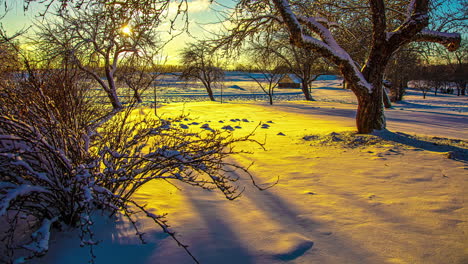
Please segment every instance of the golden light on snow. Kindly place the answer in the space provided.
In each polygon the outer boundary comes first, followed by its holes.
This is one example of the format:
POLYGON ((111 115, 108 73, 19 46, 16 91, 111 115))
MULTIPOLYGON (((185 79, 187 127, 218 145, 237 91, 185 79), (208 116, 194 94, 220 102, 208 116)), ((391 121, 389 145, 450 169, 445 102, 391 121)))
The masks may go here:
POLYGON ((125 35, 130 35, 132 31, 131 27, 129 25, 125 25, 121 27, 121 32, 125 35))

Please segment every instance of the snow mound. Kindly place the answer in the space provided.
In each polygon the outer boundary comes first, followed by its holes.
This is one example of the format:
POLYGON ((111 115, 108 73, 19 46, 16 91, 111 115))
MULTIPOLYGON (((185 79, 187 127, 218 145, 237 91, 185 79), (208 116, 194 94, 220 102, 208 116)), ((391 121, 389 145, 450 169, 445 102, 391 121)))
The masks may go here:
POLYGON ((373 145, 385 143, 383 139, 377 136, 373 135, 369 135, 357 134, 354 132, 345 132, 339 133, 334 132, 324 135, 312 135, 304 136, 303 139, 311 142, 311 145, 337 146, 351 148, 355 148, 367 145, 373 145))
POLYGON ((461 161, 468 162, 468 141, 457 139, 453 139, 438 137, 430 137, 414 136, 399 132, 393 132, 386 130, 379 131, 376 131, 372 134, 358 134, 354 132, 346 132, 338 133, 334 132, 324 135, 309 135, 302 138, 310 143, 311 146, 321 146, 353 148, 365 148, 370 146, 374 146, 378 148, 385 148, 387 152, 399 153, 399 151, 404 149, 423 150, 444 154, 447 158, 461 161))
POLYGON ((234 128, 232 126, 228 125, 227 126, 223 126, 222 129, 230 131, 234 131, 234 128))
POLYGON ((290 235, 285 235, 279 243, 273 244, 271 249, 273 253, 274 258, 285 261, 293 260, 303 255, 310 249, 313 247, 314 243, 310 240, 297 234, 290 235))

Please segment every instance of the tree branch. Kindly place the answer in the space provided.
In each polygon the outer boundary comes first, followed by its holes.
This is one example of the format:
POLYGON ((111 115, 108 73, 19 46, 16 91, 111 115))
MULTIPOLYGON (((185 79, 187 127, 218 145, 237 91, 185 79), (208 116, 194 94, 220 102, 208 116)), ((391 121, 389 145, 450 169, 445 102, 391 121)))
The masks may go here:
POLYGON ((428 30, 422 30, 420 33, 415 35, 413 39, 413 41, 422 42, 429 42, 438 43, 442 45, 447 48, 447 50, 451 51, 451 52, 456 50, 460 47, 461 39, 461 35, 458 33, 447 33, 428 30))

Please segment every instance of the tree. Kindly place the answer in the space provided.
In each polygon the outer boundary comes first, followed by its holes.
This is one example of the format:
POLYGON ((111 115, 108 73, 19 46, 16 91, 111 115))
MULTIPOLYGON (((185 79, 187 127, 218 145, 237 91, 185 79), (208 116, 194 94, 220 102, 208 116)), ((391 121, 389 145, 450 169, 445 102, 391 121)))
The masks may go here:
POLYGON ((423 95, 423 99, 425 99, 427 94, 431 89, 431 82, 427 80, 415 80, 414 82, 413 80, 414 86, 414 88, 421 91, 423 95))
POLYGON ((321 75, 328 71, 328 63, 315 53, 291 44, 288 39, 288 36, 281 32, 279 33, 272 33, 271 36, 272 40, 266 43, 257 45, 257 49, 263 48, 262 49, 271 54, 268 56, 276 56, 282 62, 282 66, 286 67, 288 72, 293 74, 301 81, 301 88, 305 98, 305 100, 314 101, 311 91, 312 82, 316 80, 321 75))
POLYGON ((142 97, 145 92, 150 88, 154 86, 157 79, 162 73, 162 66, 156 64, 154 60, 154 56, 151 54, 144 54, 134 53, 123 60, 122 65, 117 73, 119 83, 124 83, 131 91, 133 93, 132 96, 138 104, 143 102, 142 97))
MULTIPOLYGON (((396 2, 380 0, 370 0, 368 5, 363 2, 343 1, 338 5, 334 2, 318 1, 312 3, 322 7, 316 12, 309 7, 308 2, 299 1, 277 0, 255 2, 246 0, 240 3, 237 8, 235 23, 224 43, 238 43, 273 24, 288 29, 290 41, 295 45, 315 52, 337 66, 348 86, 356 95, 358 102, 356 121, 358 133, 369 133, 375 130, 385 129, 386 125, 382 101, 383 95, 382 81, 385 69, 392 55, 400 48, 409 43, 416 41, 436 42, 443 45, 452 52, 458 48, 461 38, 460 34, 425 30, 429 22, 429 0, 418 0, 407 2, 407 12, 397 11, 403 8, 400 2, 396 2), (339 8, 343 9, 343 16, 350 19, 371 22, 371 33, 366 34, 369 44, 366 48, 365 60, 363 65, 360 69, 351 52, 345 50, 335 37, 337 22, 327 7, 339 8), (397 8, 386 8, 391 5, 397 8), (393 23, 388 23, 391 18, 393 23)), ((346 29, 347 25, 340 25, 346 29)))
POLYGON ((442 53, 442 57, 448 65, 448 80, 454 82, 456 86, 457 90, 457 94, 458 96, 462 95, 466 95, 466 86, 468 79, 468 43, 465 41, 463 41, 460 48, 457 51, 450 53, 443 51, 439 51, 442 53))
POLYGON ((220 60, 213 52, 206 42, 200 42, 198 43, 191 43, 182 51, 181 56, 182 57, 181 62, 183 64, 184 68, 180 77, 183 80, 194 80, 202 82, 203 86, 204 86, 211 101, 215 101, 213 90, 224 78, 224 72, 221 66, 220 60))
POLYGON ((118 95, 115 77, 119 64, 123 57, 133 53, 145 53, 151 48, 157 47, 156 37, 154 29, 161 23, 160 14, 148 14, 149 10, 141 10, 139 6, 128 6, 124 8, 118 4, 101 4, 97 3, 86 7, 72 8, 58 12, 57 20, 47 21, 41 25, 37 36, 39 45, 43 49, 48 51, 51 57, 61 56, 66 53, 68 58, 90 77, 99 84, 106 94, 113 108, 117 110, 123 107, 118 95))
POLYGON ((418 55, 416 51, 410 47, 404 47, 397 52, 390 60, 385 72, 385 79, 389 81, 390 87, 390 100, 393 102, 397 102, 402 100, 406 92, 407 84, 411 79, 414 74, 420 67, 419 62, 418 55))
POLYGON ((253 79, 258 85, 261 89, 268 97, 270 105, 273 105, 273 98, 274 92, 282 78, 286 75, 286 71, 284 65, 277 52, 269 48, 272 41, 271 35, 267 35, 257 41, 259 42, 252 43, 248 50, 251 60, 254 61, 253 66, 254 64, 260 73, 249 72, 249 77, 253 79))

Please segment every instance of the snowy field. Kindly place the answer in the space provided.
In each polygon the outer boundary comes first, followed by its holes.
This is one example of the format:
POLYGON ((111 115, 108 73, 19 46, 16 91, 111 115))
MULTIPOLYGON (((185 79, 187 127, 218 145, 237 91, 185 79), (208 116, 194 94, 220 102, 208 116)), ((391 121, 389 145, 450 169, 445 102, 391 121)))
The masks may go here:
MULTIPOLYGON (((136 193, 135 200, 146 204, 158 214, 167 213, 167 219, 178 237, 201 263, 209 264, 350 263, 409 263, 413 264, 468 263, 468 97, 429 94, 425 100, 418 91, 410 90, 404 100, 386 112, 389 131, 367 136, 354 134, 356 101, 352 92, 341 89, 341 81, 331 77, 315 82, 312 94, 317 101, 311 102, 303 101, 300 89, 279 90, 273 106, 268 105, 250 80, 237 76, 231 76, 233 80, 224 84, 224 103, 220 103, 220 91, 216 91, 218 102, 208 102, 201 87, 178 89, 176 84, 168 85, 158 105, 157 114, 167 117, 189 112, 189 120, 182 124, 192 130, 208 132, 202 128, 225 129, 240 137, 255 130, 255 138, 266 142, 264 150, 255 145, 243 143, 237 147, 252 152, 231 157, 238 164, 247 166, 253 163, 250 170, 260 186, 269 186, 279 180, 277 184, 268 190, 258 191, 243 174, 237 184, 246 190, 238 200, 228 201, 217 191, 203 191, 183 184, 175 186, 163 181, 151 182, 136 193)), ((147 244, 141 245, 129 224, 121 219, 104 220, 99 216, 95 216, 97 235, 103 241, 95 249, 96 263, 147 263, 178 264, 193 263, 190 257, 153 223, 143 217, 140 222, 146 233, 147 244)), ((81 264, 89 261, 89 249, 79 247, 79 239, 75 232, 52 235, 50 253, 33 263, 81 264)), ((147 112, 155 109, 144 108, 137 110, 147 112)))

